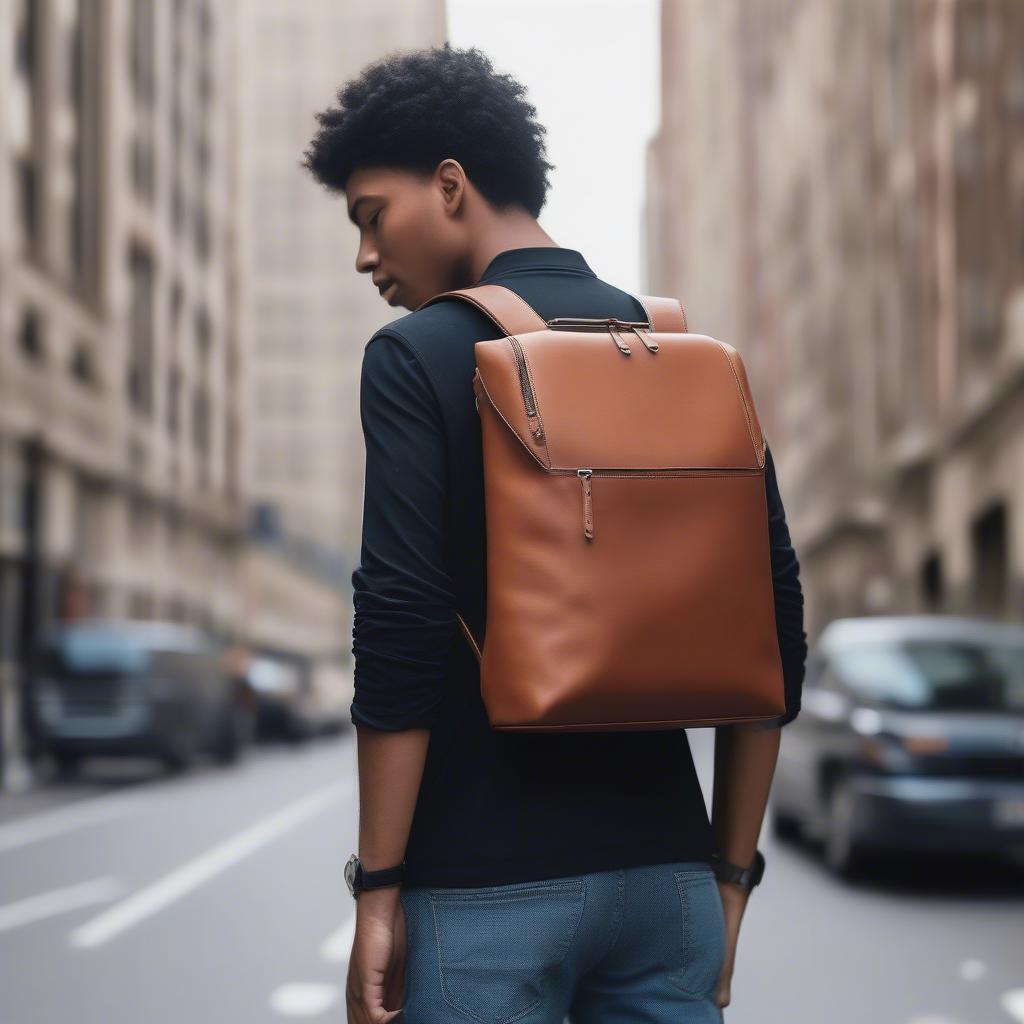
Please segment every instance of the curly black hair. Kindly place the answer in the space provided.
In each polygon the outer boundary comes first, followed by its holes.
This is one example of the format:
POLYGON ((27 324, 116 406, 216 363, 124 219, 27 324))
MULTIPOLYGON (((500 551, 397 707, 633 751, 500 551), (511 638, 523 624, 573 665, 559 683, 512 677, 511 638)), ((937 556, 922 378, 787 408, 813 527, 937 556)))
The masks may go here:
POLYGON ((476 47, 454 48, 448 42, 431 48, 393 52, 366 66, 358 76, 342 86, 337 96, 340 105, 314 114, 320 125, 300 163, 329 191, 343 191, 351 171, 361 166, 383 166, 430 172, 445 158, 457 159, 476 188, 498 209, 519 203, 537 218, 543 206, 549 186, 547 171, 555 166, 545 159, 544 127, 535 120, 536 109, 525 97, 525 87, 509 75, 496 73, 489 58, 476 47))

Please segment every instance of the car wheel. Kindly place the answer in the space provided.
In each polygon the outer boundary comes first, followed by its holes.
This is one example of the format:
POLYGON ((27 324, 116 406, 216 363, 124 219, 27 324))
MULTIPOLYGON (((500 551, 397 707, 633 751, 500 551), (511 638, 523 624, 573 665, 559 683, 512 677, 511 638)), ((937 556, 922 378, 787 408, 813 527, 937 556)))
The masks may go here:
POLYGON ((840 877, 851 879, 859 875, 863 862, 863 851, 854 834, 854 794, 847 781, 839 778, 834 785, 830 795, 826 831, 824 839, 824 856, 826 864, 831 872, 840 877))
POLYGON ((57 776, 62 779, 71 779, 76 777, 79 773, 81 766, 81 757, 79 754, 63 752, 53 754, 57 776))
POLYGON ((196 737, 178 736, 165 752, 161 759, 166 771, 170 774, 181 774, 187 772, 193 764, 198 752, 196 737))

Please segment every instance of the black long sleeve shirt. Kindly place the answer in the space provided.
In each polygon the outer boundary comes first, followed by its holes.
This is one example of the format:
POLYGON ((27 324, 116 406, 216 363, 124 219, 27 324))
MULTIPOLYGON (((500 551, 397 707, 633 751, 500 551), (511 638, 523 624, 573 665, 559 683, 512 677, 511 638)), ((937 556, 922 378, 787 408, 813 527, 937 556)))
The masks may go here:
MULTIPOLYGON (((367 450, 360 566, 353 572, 355 688, 350 717, 356 725, 379 730, 432 729, 406 856, 406 886, 479 886, 540 879, 649 863, 708 859, 717 847, 684 730, 538 734, 492 731, 480 693, 479 665, 456 621, 458 610, 477 637, 483 636, 486 616, 486 552, 481 432, 471 384, 475 341, 502 336, 490 319, 469 304, 449 299, 409 313, 381 327, 365 345, 360 382, 360 415, 367 450)), ((642 306, 629 294, 598 278, 577 250, 555 247, 522 247, 498 253, 477 283, 500 283, 519 293, 542 317, 569 316, 647 319, 642 306)), ((769 450, 766 454, 766 479, 777 632, 785 679, 786 713, 768 725, 783 726, 798 715, 807 649, 799 571, 769 450)))

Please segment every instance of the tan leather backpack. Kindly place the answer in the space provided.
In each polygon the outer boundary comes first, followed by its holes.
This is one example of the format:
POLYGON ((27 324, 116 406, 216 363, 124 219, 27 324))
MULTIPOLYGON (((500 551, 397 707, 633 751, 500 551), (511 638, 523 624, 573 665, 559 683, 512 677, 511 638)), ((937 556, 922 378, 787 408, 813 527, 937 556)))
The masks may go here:
POLYGON ((621 731, 717 725, 774 718, 786 710, 776 629, 765 489, 765 446, 741 357, 731 345, 689 330, 678 299, 637 295, 648 322, 559 317, 546 322, 516 293, 502 285, 487 284, 439 293, 422 305, 450 296, 471 302, 489 316, 506 336, 476 342, 473 384, 482 431, 487 552, 487 637, 479 644, 459 614, 460 627, 480 662, 481 693, 492 729, 511 731, 621 731))

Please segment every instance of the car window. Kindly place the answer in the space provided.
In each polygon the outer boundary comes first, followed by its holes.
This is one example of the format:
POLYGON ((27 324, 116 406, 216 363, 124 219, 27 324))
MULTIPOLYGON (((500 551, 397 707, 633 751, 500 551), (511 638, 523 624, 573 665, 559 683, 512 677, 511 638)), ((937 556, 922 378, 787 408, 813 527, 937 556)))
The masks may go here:
POLYGON ((149 650, 133 636, 110 630, 85 630, 77 629, 67 631, 45 646, 41 654, 41 666, 44 672, 62 676, 109 674, 127 675, 140 673, 146 669, 149 661, 149 650))
POLYGON ((837 651, 834 656, 835 669, 845 685, 858 697, 896 708, 930 710, 1005 710, 1024 711, 1024 645, 994 644, 954 640, 910 640, 902 642, 852 644, 837 651))

